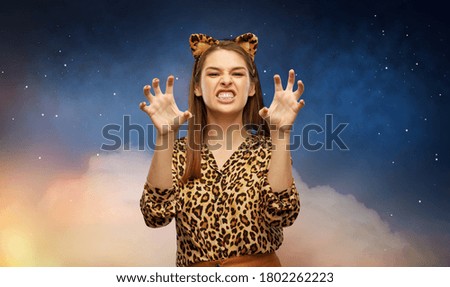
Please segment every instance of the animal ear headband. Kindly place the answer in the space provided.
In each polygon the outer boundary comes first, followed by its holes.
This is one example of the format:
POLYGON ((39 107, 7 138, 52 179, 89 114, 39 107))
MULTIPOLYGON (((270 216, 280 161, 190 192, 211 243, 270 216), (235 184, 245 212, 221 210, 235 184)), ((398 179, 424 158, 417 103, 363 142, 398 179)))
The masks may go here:
MULTIPOLYGON (((195 59, 197 59, 208 49, 213 45, 218 45, 220 41, 213 38, 213 37, 202 34, 192 34, 189 40, 192 53, 195 59)), ((251 33, 245 33, 231 40, 235 42, 239 45, 251 56, 253 61, 255 56, 258 44, 258 40, 257 36, 251 33)))

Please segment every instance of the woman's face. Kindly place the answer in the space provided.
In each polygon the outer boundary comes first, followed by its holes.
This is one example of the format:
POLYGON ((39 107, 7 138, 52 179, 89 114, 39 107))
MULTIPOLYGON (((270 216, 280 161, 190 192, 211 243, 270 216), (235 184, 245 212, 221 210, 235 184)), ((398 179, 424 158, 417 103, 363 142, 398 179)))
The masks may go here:
POLYGON ((205 60, 201 73, 200 86, 195 87, 195 94, 202 97, 207 108, 208 114, 213 113, 217 115, 222 114, 242 114, 243 109, 247 101, 248 96, 253 96, 255 93, 255 85, 250 80, 250 76, 245 62, 241 55, 233 51, 219 49, 209 54, 205 60))

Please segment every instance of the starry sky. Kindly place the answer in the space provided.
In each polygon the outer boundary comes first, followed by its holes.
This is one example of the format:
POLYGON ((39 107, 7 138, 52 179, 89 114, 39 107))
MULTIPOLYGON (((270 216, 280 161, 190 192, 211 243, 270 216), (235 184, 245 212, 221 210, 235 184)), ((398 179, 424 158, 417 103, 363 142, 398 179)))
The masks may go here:
MULTIPOLYGON (((39 215, 47 212, 41 203, 56 180, 78 178, 89 170, 93 159, 106 157, 117 152, 150 154, 153 131, 147 116, 139 110, 138 103, 144 100, 141 89, 155 77, 164 79, 172 73, 175 77, 175 96, 180 109, 187 109, 187 92, 193 60, 188 43, 189 34, 204 33, 219 39, 234 37, 250 31, 260 38, 255 60, 260 74, 265 103, 269 104, 273 95, 273 75, 279 73, 285 82, 289 68, 293 68, 305 85, 304 98, 306 105, 297 118, 292 134, 300 136, 307 125, 318 125, 325 128, 326 115, 333 115, 332 129, 345 125, 339 136, 349 149, 343 151, 338 145, 313 151, 300 147, 292 152, 294 169, 308 186, 329 186, 342 196, 350 196, 367 208, 374 211, 393 233, 400 233, 428 247, 433 256, 425 265, 450 266, 450 154, 448 150, 450 143, 449 47, 450 25, 441 3, 429 1, 241 1, 18 1, 14 4, 2 4, 0 11, 0 151, 1 168, 0 183, 0 216, 14 206, 27 202, 27 208, 40 207, 39 215), (102 146, 112 144, 104 135, 104 128, 113 125, 120 128, 114 132, 122 141, 118 151, 105 150, 102 146), (132 124, 145 127, 145 135, 139 138, 136 130, 124 136, 125 118, 132 124)), ((6 265, 52 265, 54 261, 23 263, 19 258, 15 261, 3 260, 6 265)), ((325 133, 312 133, 309 143, 326 142, 325 133)), ((14 221, 10 215, 0 220, 3 227, 11 226, 14 221)), ((3 244, 0 255, 4 257, 11 245, 3 244)), ((25 216, 21 221, 31 220, 25 216)))

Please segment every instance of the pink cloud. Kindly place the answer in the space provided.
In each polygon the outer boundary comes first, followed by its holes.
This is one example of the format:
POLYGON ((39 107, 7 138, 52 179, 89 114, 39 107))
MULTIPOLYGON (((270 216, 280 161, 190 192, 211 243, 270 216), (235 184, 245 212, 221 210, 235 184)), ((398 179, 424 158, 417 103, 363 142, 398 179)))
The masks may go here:
POLYGON ((285 241, 280 250, 280 254, 284 259, 284 264, 288 266, 412 266, 432 265, 437 260, 431 253, 421 248, 417 240, 397 232, 393 232, 387 223, 383 221, 376 211, 368 208, 351 195, 342 195, 329 186, 319 186, 311 188, 303 183, 297 173, 296 177, 301 196, 302 208, 300 215, 296 222, 292 227, 285 229, 285 241))
MULTIPOLYGON (((151 229, 145 226, 139 207, 139 201, 151 158, 149 154, 142 152, 126 151, 91 157, 86 171, 77 177, 61 174, 46 190, 39 200, 28 200, 23 191, 8 192, 7 202, 2 205, 0 244, 0 265, 33 266, 175 266, 176 238, 174 224, 158 229, 151 229), (14 194, 22 195, 15 198, 14 194)), ((366 207, 350 195, 342 195, 330 187, 324 186, 309 188, 295 172, 296 180, 302 200, 302 210, 295 224, 285 230, 285 241, 278 253, 284 265, 289 266, 385 266, 432 265, 436 258, 431 254, 422 250, 417 243, 399 233, 392 232, 388 224, 381 219, 377 212, 366 207)))

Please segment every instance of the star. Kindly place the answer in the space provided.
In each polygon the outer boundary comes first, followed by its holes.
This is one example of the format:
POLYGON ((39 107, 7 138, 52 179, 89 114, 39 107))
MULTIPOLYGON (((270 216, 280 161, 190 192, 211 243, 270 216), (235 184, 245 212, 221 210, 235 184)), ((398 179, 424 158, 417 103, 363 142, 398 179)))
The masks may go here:
POLYGON ((420 200, 418 200, 418 203, 422 203, 422 201, 420 200))
POLYGON ((41 113, 41 116, 44 117, 46 115, 43 113, 41 113))

